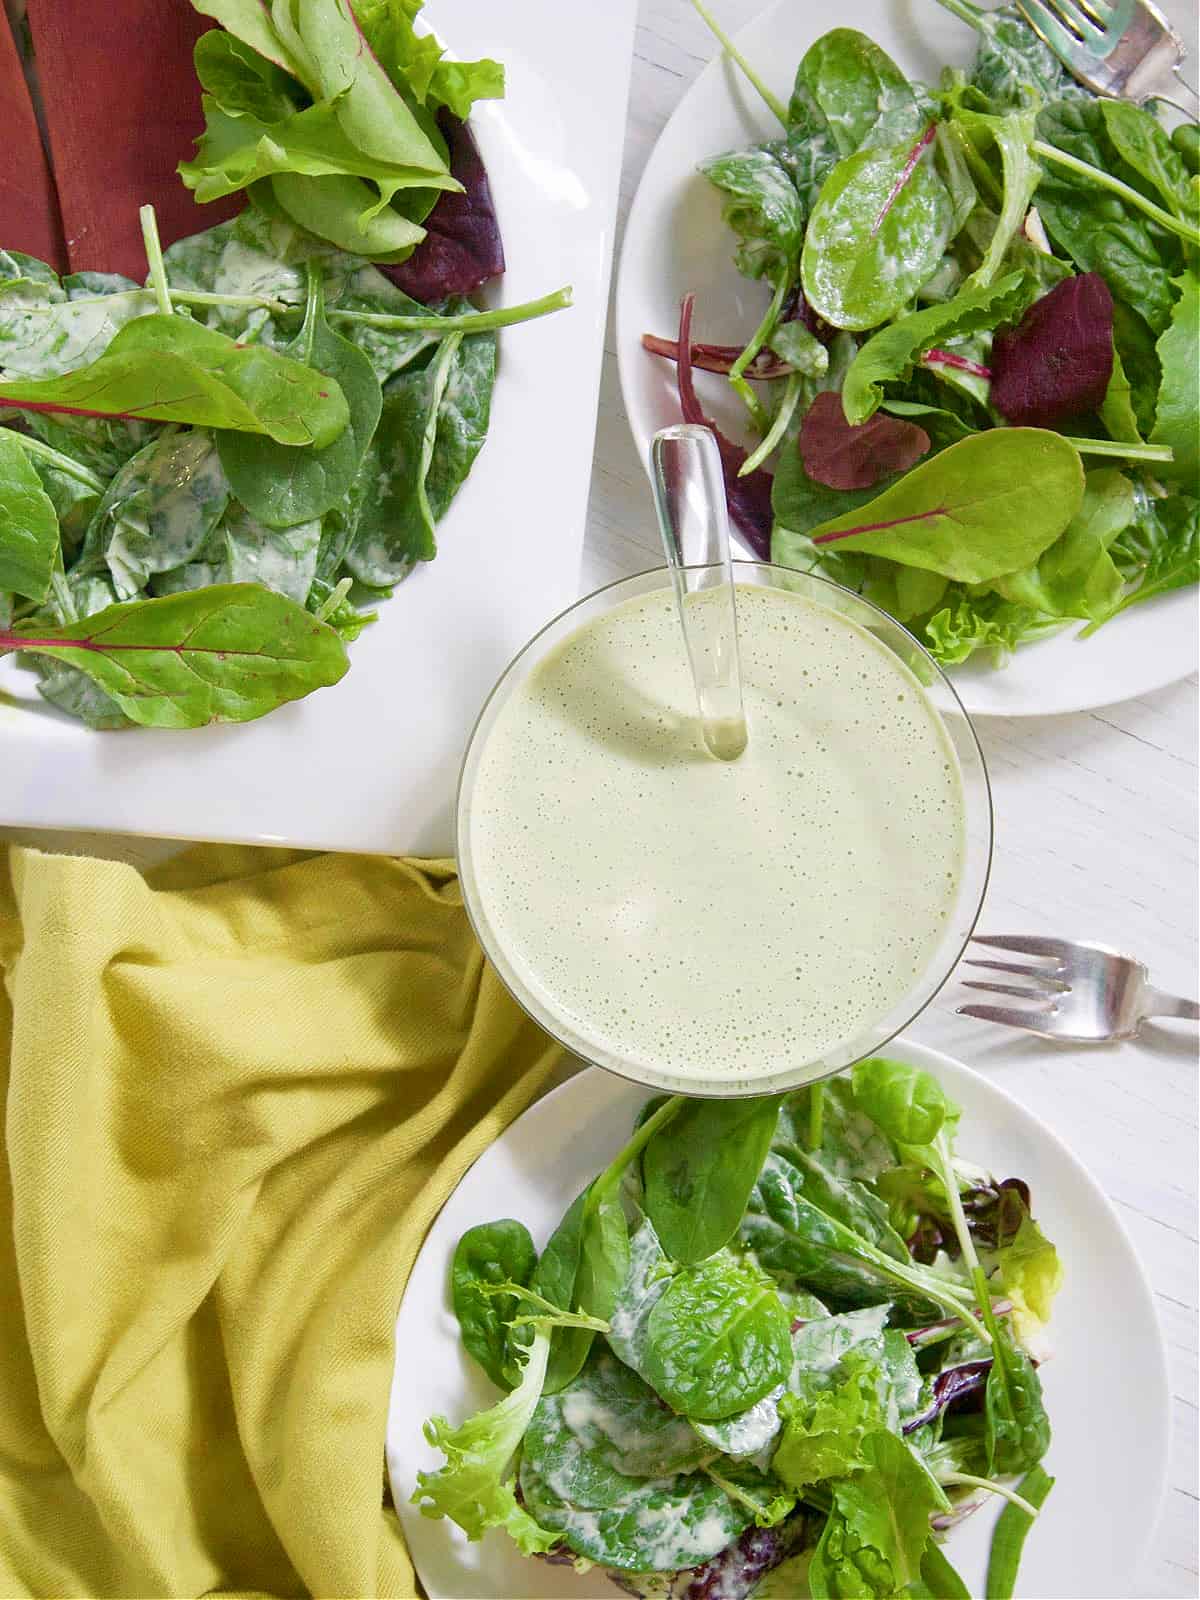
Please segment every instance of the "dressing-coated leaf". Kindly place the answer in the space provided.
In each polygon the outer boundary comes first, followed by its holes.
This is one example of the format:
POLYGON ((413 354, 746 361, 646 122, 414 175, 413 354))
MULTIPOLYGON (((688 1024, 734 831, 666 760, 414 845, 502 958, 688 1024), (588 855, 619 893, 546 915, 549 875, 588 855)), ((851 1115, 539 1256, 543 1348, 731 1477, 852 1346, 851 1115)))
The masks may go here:
POLYGON ((349 408, 349 424, 333 441, 322 448, 278 444, 273 438, 223 431, 216 436, 221 463, 233 492, 252 514, 267 526, 281 528, 321 517, 346 495, 358 472, 379 420, 382 404, 380 386, 367 356, 331 329, 325 319, 321 278, 314 268, 311 272, 309 297, 303 326, 286 353, 294 361, 337 382, 349 408))
POLYGON ((825 181, 807 226, 801 260, 803 288, 813 310, 835 327, 857 330, 873 327, 895 315, 937 268, 952 232, 953 210, 949 193, 928 156, 936 131, 932 123, 915 143, 909 138, 864 150, 842 160, 825 181))
POLYGON ((674 1277, 648 1319, 645 1374, 652 1387, 678 1411, 701 1420, 718 1420, 750 1407, 784 1379, 792 1363, 789 1320, 769 1279, 717 1256, 674 1277))
POLYGON ((11 591, 39 602, 47 596, 59 548, 59 523, 55 508, 25 450, 10 430, 0 428, 0 591, 11 591))

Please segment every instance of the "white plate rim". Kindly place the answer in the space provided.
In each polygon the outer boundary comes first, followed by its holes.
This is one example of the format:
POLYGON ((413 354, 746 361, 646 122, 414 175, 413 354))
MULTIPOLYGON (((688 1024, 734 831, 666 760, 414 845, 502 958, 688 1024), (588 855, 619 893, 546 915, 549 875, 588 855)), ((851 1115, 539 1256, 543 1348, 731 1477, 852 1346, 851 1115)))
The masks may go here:
MULTIPOLYGON (((980 660, 947 669, 970 716, 1027 717, 1065 715, 1103 709, 1168 687, 1187 678, 1197 669, 1197 624, 1200 619, 1200 597, 1192 588, 1165 594, 1108 625, 1120 629, 1132 617, 1157 612, 1159 628, 1145 627, 1146 636, 1161 632, 1164 622, 1174 648, 1158 656, 1137 649, 1137 641, 1129 639, 1129 657, 1136 662, 1138 677, 1121 687, 1057 689, 1056 662, 1068 659, 1060 652, 1076 642, 1084 623, 1069 624, 1049 638, 1020 646, 1019 656, 1039 682, 1039 695, 1005 693, 1005 668, 995 670, 980 660), (1038 674, 1033 667, 1039 657, 1043 664, 1038 674)), ((659 198, 654 189, 665 180, 660 152, 722 75, 732 70, 719 48, 689 85, 656 139, 638 181, 627 219, 615 279, 615 327, 618 374, 623 408, 642 467, 649 473, 647 454, 650 434, 635 377, 637 361, 648 359, 640 346, 641 326, 635 326, 635 307, 641 302, 633 275, 635 253, 659 198)), ((786 0, 771 0, 733 34, 734 43, 754 60, 754 49, 748 38, 768 28, 780 14, 799 11, 786 0)), ((1163 0, 1168 14, 1180 10, 1179 0, 1163 0)), ((813 39, 826 29, 815 17, 811 24, 813 39)), ((959 26, 953 18, 942 16, 947 27, 959 26)), ((704 146, 698 154, 715 153, 704 146)))
MULTIPOLYGON (((902 1037, 891 1041, 888 1052, 933 1073, 965 1078, 971 1092, 998 1103, 1019 1128, 1033 1136, 1071 1174, 1110 1231, 1130 1271, 1125 1291, 1139 1300, 1148 1338, 1142 1365, 1145 1381, 1138 1386, 1144 1394, 1154 1390, 1153 1423, 1158 1435, 1154 1454, 1158 1467, 1139 1536, 1130 1545, 1122 1577, 1133 1578, 1144 1562, 1162 1517, 1170 1458, 1170 1386, 1166 1343, 1149 1280, 1123 1222, 1100 1185, 1061 1137, 1027 1106, 992 1079, 951 1055, 902 1037)), ((589 1065, 533 1102, 476 1158, 439 1209, 413 1262, 410 1285, 427 1251, 440 1248, 444 1214, 477 1169, 520 1128, 524 1133, 544 1120, 552 1126, 566 1101, 576 1096, 585 1104, 590 1093, 604 1087, 626 1103, 651 1093, 643 1087, 589 1065)), ((398 1308, 395 1329, 395 1360, 386 1436, 386 1458, 392 1497, 405 1533, 432 1526, 412 1506, 411 1433, 400 1433, 395 1414, 395 1399, 408 1380, 403 1370, 403 1328, 409 1303, 406 1290, 398 1308)), ((420 1565, 419 1554, 410 1549, 414 1567, 430 1600, 443 1600, 420 1565)), ((510 1600, 505 1595, 480 1595, 472 1600, 510 1600)), ((577 1127, 584 1118, 572 1119, 577 1127)))

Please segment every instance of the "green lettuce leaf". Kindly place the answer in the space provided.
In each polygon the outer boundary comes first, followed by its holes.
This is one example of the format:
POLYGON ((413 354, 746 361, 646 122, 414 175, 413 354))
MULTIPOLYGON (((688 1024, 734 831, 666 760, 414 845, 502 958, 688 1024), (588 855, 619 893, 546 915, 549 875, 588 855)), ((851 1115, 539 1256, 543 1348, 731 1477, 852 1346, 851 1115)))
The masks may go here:
POLYGON ((538 1329, 529 1348, 518 1386, 495 1405, 453 1428, 444 1417, 434 1417, 425 1424, 426 1438, 446 1455, 446 1465, 434 1472, 419 1471, 412 1499, 424 1515, 434 1518, 449 1517, 475 1541, 490 1528, 503 1528, 526 1556, 549 1550, 558 1540, 558 1533, 544 1528, 517 1502, 508 1469, 529 1424, 541 1394, 549 1351, 549 1335, 538 1329))

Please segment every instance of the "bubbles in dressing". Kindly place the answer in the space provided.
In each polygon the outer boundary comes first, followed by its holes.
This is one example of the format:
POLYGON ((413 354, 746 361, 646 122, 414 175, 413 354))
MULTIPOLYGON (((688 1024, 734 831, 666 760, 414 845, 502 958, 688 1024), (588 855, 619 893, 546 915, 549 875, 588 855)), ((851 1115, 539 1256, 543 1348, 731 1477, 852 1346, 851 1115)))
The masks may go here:
POLYGON ((482 911, 527 998, 595 1048, 629 1064, 696 1080, 759 1077, 812 1062, 874 1024, 909 993, 925 970, 954 906, 964 850, 964 810, 958 765, 938 713, 898 657, 866 631, 830 610, 782 590, 738 586, 738 620, 750 745, 735 763, 716 762, 703 747, 673 598, 667 589, 636 597, 578 629, 537 664, 499 713, 481 753, 470 806, 471 853, 482 911))

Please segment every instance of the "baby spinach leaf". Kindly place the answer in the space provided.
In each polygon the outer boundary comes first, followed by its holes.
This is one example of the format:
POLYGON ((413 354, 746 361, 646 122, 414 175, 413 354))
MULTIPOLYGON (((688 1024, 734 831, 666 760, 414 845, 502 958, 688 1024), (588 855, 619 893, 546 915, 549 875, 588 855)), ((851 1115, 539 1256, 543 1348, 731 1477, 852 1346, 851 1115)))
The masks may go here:
POLYGON ((939 0, 980 33, 980 43, 970 82, 998 108, 1019 109, 1028 103, 1030 88, 1042 99, 1064 93, 1081 94, 1056 55, 1029 26, 1013 5, 984 9, 963 0, 939 0))
POLYGON ((1098 104, 1108 138, 1120 158, 1155 189, 1175 215, 1195 219, 1197 204, 1183 160, 1156 119, 1148 110, 1127 100, 1100 99, 1098 104))
POLYGON ((1186 479, 1189 490, 1200 490, 1200 386, 1197 382, 1196 357, 1200 342, 1200 276, 1195 267, 1191 267, 1174 283, 1180 294, 1168 326, 1157 342, 1157 352, 1161 366, 1162 378, 1150 442, 1169 445, 1174 450, 1174 461, 1155 468, 1162 477, 1186 479))
POLYGON ((44 600, 49 590, 59 546, 59 524, 54 505, 43 488, 38 473, 26 453, 9 430, 0 429, 0 590, 8 590, 37 601, 44 600))
POLYGON ((809 100, 822 111, 842 157, 856 152, 868 142, 879 143, 887 139, 915 138, 919 134, 925 113, 911 84, 889 56, 867 36, 850 28, 836 28, 818 38, 802 58, 795 80, 806 88, 809 100))
POLYGON ((825 181, 808 224, 800 263, 805 294, 814 311, 835 327, 858 330, 875 326, 898 313, 938 266, 951 236, 953 210, 949 193, 927 156, 936 132, 932 123, 915 143, 909 138, 865 149, 842 160, 825 181))
MULTIPOLYGON (((896 1164, 898 1157, 891 1143, 856 1103, 850 1078, 844 1075, 819 1084, 821 1098, 820 1141, 813 1153, 819 1157, 825 1169, 838 1178, 870 1184, 883 1172, 896 1164)), ((778 1123, 776 1143, 781 1150, 811 1149, 811 1098, 817 1085, 791 1092, 785 1099, 778 1123)))
POLYGON ((907 378, 925 351, 961 335, 991 328, 1014 319, 1028 305, 1030 289, 1024 274, 1014 271, 992 283, 962 288, 952 299, 908 314, 876 332, 860 347, 851 364, 841 392, 847 421, 860 424, 873 414, 883 398, 883 383, 907 378))
POLYGON ((890 1139, 903 1145, 924 1145, 932 1142, 949 1115, 956 1115, 937 1081, 928 1073, 903 1062, 882 1058, 872 1058, 856 1064, 851 1072, 855 1101, 877 1124, 890 1139))
POLYGON ((985 1435, 989 1476, 1021 1473, 1036 1465, 1050 1445, 1050 1425, 1043 1405, 1040 1379, 1028 1355, 1015 1343, 1005 1325, 997 1323, 992 1340, 992 1361, 985 1392, 985 1435))
POLYGON ((306 602, 315 575, 321 532, 321 521, 313 519, 284 528, 266 527, 235 502, 217 530, 222 558, 213 582, 255 582, 302 605, 306 602))
POLYGON ((1030 568, 994 579, 994 588, 1009 601, 1050 615, 1094 620, 1109 615, 1125 589, 1123 580, 1108 551, 1114 540, 1134 521, 1137 509, 1133 484, 1116 468, 1099 468, 1086 475, 1082 506, 1058 540, 1030 568))
POLYGON ((609 1320, 608 1344, 623 1362, 644 1377, 647 1328, 650 1314, 678 1270, 663 1251, 652 1223, 644 1218, 630 1238, 629 1257, 626 1275, 609 1320))
POLYGON ((581 1236, 580 1262, 575 1285, 576 1304, 585 1314, 607 1321, 613 1310, 628 1274, 630 1255, 629 1233, 619 1189, 600 1191, 593 1206, 588 1207, 581 1236))
POLYGON ((445 339, 434 361, 421 370, 403 372, 389 384, 377 432, 363 466, 376 488, 367 497, 345 565, 354 576, 373 587, 393 584, 403 578, 417 561, 432 559, 436 552, 434 527, 466 477, 486 435, 495 370, 495 335, 464 336, 452 334, 445 339))
POLYGON ((521 1461, 520 1482, 524 1501, 539 1524, 554 1530, 574 1553, 600 1565, 634 1573, 667 1572, 699 1566, 730 1544, 753 1521, 753 1512, 733 1499, 707 1475, 698 1473, 640 1481, 629 1493, 603 1508, 578 1508, 554 1494, 527 1460, 521 1461))
POLYGON ((727 197, 721 216, 740 239, 734 259, 739 271, 751 279, 764 278, 776 285, 793 277, 801 247, 804 229, 804 209, 790 175, 771 146, 760 146, 706 160, 699 169, 727 197))
POLYGON ((781 1429, 779 1402, 784 1393, 784 1386, 780 1384, 752 1406, 727 1418, 707 1422, 691 1419, 691 1425, 700 1440, 726 1456, 733 1458, 756 1458, 773 1443, 781 1429))
POLYGON ((701 1420, 721 1419, 748 1408, 784 1379, 792 1363, 789 1322, 769 1278, 716 1257, 676 1275, 650 1314, 647 1328, 646 1377, 654 1389, 678 1411, 701 1420))
POLYGON ((473 1539, 479 1539, 488 1528, 502 1528, 527 1556, 546 1551, 557 1542, 557 1530, 546 1530, 515 1497, 512 1479, 506 1475, 540 1397, 549 1351, 549 1339, 543 1331, 537 1331, 526 1355, 519 1385, 492 1407, 453 1428, 444 1417, 433 1417, 424 1425, 427 1441, 444 1452, 447 1464, 435 1472, 419 1471, 412 1500, 427 1517, 449 1517, 473 1539))
POLYGON ((862 1441, 866 1469, 833 1483, 833 1507, 812 1560, 809 1583, 815 1600, 838 1596, 890 1596, 900 1594, 919 1578, 922 1556, 930 1538, 929 1516, 944 1507, 944 1496, 904 1442, 888 1431, 878 1430, 862 1441))
POLYGON ((159 432, 152 424, 126 420, 29 411, 17 413, 25 430, 36 438, 70 458, 80 466, 102 479, 109 478, 159 432))
MULTIPOLYGON (((530 1282, 531 1288, 564 1311, 575 1310, 576 1286, 583 1245, 584 1211, 588 1190, 584 1189, 572 1204, 545 1247, 530 1282)), ((558 1328, 553 1331, 550 1357, 544 1384, 544 1393, 551 1394, 558 1392, 581 1370, 594 1336, 586 1329, 558 1328)))
POLYGON ((21 650, 68 663, 91 677, 132 721, 155 727, 189 728, 217 721, 245 722, 339 680, 348 668, 344 645, 336 633, 293 602, 253 584, 241 584, 115 605, 90 617, 58 627, 38 623, 24 624, 0 636, 0 651, 21 650))
POLYGON ((511 1390, 520 1380, 520 1366, 509 1347, 507 1322, 517 1311, 517 1299, 511 1295, 482 1294, 478 1285, 511 1282, 523 1286, 529 1283, 538 1258, 527 1228, 515 1220, 507 1219, 470 1228, 458 1241, 451 1267, 451 1297, 464 1345, 498 1387, 511 1390))
POLYGON ((983 582, 1030 564, 1059 536, 1081 505, 1084 473, 1077 451, 1060 435, 1037 428, 994 429, 959 441, 915 468, 864 506, 814 528, 812 538, 818 546, 854 537, 855 549, 968 582, 983 582))
MULTIPOLYGON (((1034 1523, 1032 1517, 1018 1505, 1008 1501, 1003 1508, 993 1531, 987 1571, 986 1590, 988 1600, 1011 1600, 1015 1593, 1016 1579, 1025 1540, 1034 1523)), ((1026 1474, 1016 1488, 1020 1497, 1040 1510, 1056 1481, 1039 1464, 1026 1474)))
POLYGON ((281 443, 326 445, 346 427, 348 405, 335 382, 258 345, 241 348, 226 336, 177 315, 155 314, 137 318, 120 329, 98 360, 57 378, 0 383, 0 403, 49 410, 191 423, 269 434, 281 443))
POLYGON ((296 362, 334 380, 348 401, 349 425, 324 448, 287 445, 260 435, 221 431, 215 436, 221 463, 234 494, 259 521, 279 529, 322 516, 344 497, 356 477, 379 420, 382 404, 380 387, 368 357, 330 328, 324 317, 323 290, 319 270, 310 262, 308 299, 303 327, 285 353, 296 362))
MULTIPOLYGON (((1122 198, 1058 167, 1045 173, 1038 191, 1038 212, 1051 239, 1071 256, 1079 270, 1100 272, 1115 297, 1138 311, 1158 334, 1168 325, 1173 299, 1171 281, 1180 260, 1179 242, 1122 198)), ((1102 103, 1090 96, 1061 98, 1043 107, 1037 117, 1038 138, 1100 169, 1110 168, 1119 161, 1107 140, 1102 103)))
POLYGON ((0 277, 0 368, 7 377, 47 378, 60 375, 101 355, 121 327, 135 318, 154 313, 155 301, 152 292, 135 287, 117 292, 71 297, 52 274, 44 278, 0 277))
POLYGON ((578 1507, 600 1507, 636 1489, 636 1478, 665 1478, 677 1472, 694 1470, 714 1455, 713 1447, 700 1439, 686 1420, 672 1413, 642 1379, 602 1346, 595 1347, 582 1371, 562 1391, 541 1398, 524 1439, 523 1452, 534 1471, 556 1495, 578 1507))
POLYGON ((211 437, 206 431, 163 432, 128 461, 111 480, 88 527, 78 566, 86 574, 107 565, 119 599, 130 599, 145 587, 150 576, 179 568, 196 559, 228 507, 229 489, 211 437))
POLYGON ((778 1098, 757 1100, 695 1100, 687 1102, 677 1116, 650 1141, 642 1155, 646 1212, 667 1255, 683 1264, 697 1263, 714 1254, 734 1237, 774 1134, 780 1103, 778 1098))

